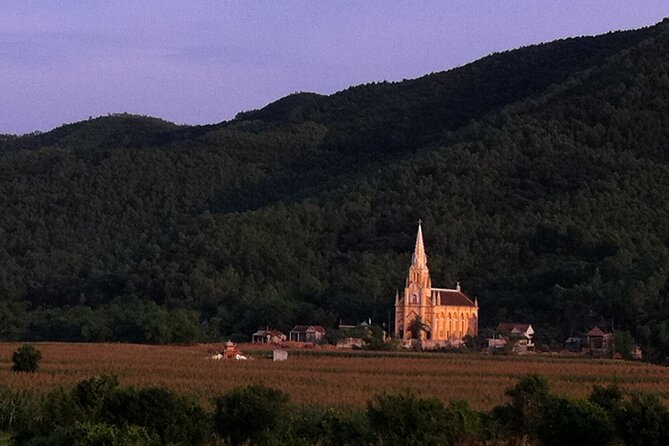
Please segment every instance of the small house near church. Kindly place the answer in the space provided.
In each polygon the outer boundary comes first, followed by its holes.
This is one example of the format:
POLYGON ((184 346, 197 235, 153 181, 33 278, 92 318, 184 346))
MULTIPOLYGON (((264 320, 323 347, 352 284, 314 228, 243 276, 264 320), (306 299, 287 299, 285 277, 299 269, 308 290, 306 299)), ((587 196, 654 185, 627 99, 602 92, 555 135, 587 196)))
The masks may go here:
POLYGON ((607 357, 613 354, 613 334, 611 333, 605 332, 598 327, 595 327, 586 333, 586 339, 587 353, 596 357, 607 357))
POLYGON ((297 325, 290 331, 289 336, 289 340, 294 342, 317 343, 322 339, 326 332, 325 328, 319 325, 297 325))
POLYGON ((605 332, 598 327, 595 327, 586 334, 587 344, 590 349, 609 349, 612 336, 610 333, 605 332))
POLYGON ((534 350, 533 336, 535 332, 531 324, 502 322, 498 326, 496 330, 500 338, 505 340, 508 343, 513 343, 513 351, 520 353, 534 350))
POLYGON ((281 332, 277 330, 261 329, 252 334, 252 343, 270 343, 277 344, 282 342, 286 340, 286 336, 281 332))

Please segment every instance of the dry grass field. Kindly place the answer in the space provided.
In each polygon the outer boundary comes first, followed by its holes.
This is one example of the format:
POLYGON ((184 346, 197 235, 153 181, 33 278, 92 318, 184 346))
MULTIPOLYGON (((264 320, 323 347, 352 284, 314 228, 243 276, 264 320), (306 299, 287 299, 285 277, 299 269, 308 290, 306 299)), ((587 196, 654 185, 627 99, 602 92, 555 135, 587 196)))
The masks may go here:
MULTIPOLYGON (((223 345, 163 346, 112 344, 37 343, 44 356, 38 374, 11 373, 11 353, 21 344, 13 343, 0 343, 0 383, 14 389, 46 390, 58 386, 68 386, 96 374, 113 373, 119 376, 122 384, 138 386, 166 386, 180 392, 194 394, 205 401, 235 386, 260 383, 287 391, 295 402, 320 405, 363 405, 374 395, 388 391, 396 392, 409 388, 422 395, 433 395, 443 400, 464 399, 477 409, 488 409, 505 401, 504 390, 513 384, 518 377, 531 372, 547 375, 555 392, 575 396, 587 395, 593 384, 606 384, 615 381, 624 388, 655 393, 669 404, 669 368, 640 363, 579 358, 533 357, 499 357, 459 354, 392 353, 351 352, 345 353, 314 350, 290 350, 288 362, 274 363, 265 356, 246 361, 217 361, 209 359, 209 355, 223 345)), ((240 349, 253 353, 255 347, 242 345, 240 349)), ((255 354, 270 353, 255 350, 255 354)))

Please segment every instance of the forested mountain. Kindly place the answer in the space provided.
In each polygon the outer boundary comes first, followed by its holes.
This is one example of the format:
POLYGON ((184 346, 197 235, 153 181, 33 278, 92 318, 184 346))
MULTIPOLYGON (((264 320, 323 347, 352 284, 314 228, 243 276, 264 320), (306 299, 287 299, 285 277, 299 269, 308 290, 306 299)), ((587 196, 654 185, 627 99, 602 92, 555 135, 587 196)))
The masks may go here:
POLYGON ((396 288, 402 288, 418 219, 422 217, 433 283, 447 287, 459 280, 468 294, 479 297, 483 327, 508 319, 534 323, 545 342, 558 341, 598 324, 630 331, 652 359, 663 360, 669 347, 669 20, 652 27, 594 37, 568 39, 493 55, 456 69, 402 82, 362 85, 328 96, 300 92, 224 123, 205 126, 179 126, 153 118, 117 114, 64 126, 43 134, 0 136, 0 334, 5 338, 179 342, 207 336, 246 334, 265 324, 285 329, 296 323, 334 324, 340 317, 387 321, 396 288))

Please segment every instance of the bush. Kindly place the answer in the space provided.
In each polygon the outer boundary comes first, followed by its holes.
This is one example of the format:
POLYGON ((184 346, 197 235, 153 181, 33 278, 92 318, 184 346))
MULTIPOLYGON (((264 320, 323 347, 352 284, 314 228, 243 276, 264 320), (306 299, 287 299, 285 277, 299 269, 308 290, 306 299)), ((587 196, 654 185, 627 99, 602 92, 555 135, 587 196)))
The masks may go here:
POLYGON ((101 406, 104 400, 110 396, 119 384, 118 378, 114 375, 98 375, 78 383, 72 392, 75 401, 82 409, 89 413, 97 411, 101 406))
POLYGON ((30 344, 24 344, 15 351, 12 356, 12 363, 13 361, 12 371, 17 372, 37 372, 42 355, 40 351, 30 344))
POLYGON ((494 407, 492 414, 494 424, 503 430, 506 435, 522 437, 526 443, 528 438, 536 435, 537 429, 542 420, 544 406, 550 396, 550 391, 547 379, 540 375, 530 374, 521 378, 515 386, 507 389, 506 394, 511 400, 507 405, 494 407))
POLYGON ((373 436, 367 418, 364 413, 357 410, 345 410, 334 408, 330 408, 323 410, 315 408, 301 407, 295 409, 290 419, 290 428, 286 438, 282 438, 284 444, 298 444, 302 443, 310 445, 331 446, 364 445, 373 443, 373 436))
POLYGON ((606 410, 610 416, 614 416, 620 408, 623 401, 624 395, 622 390, 617 384, 611 384, 606 387, 604 387, 597 385, 593 386, 592 392, 588 399, 592 403, 596 404, 606 410))
POLYGON ((419 398, 410 393, 396 395, 390 394, 378 396, 368 403, 367 414, 372 428, 381 444, 388 445, 400 444, 409 446, 414 445, 441 445, 446 444, 445 432, 446 414, 443 404, 435 398, 419 398))
POLYGON ((621 355, 621 357, 627 360, 634 360, 632 352, 634 348, 635 340, 628 331, 616 331, 614 334, 614 346, 615 352, 621 355))
POLYGON ((140 389, 127 388, 114 391, 105 400, 101 411, 100 420, 119 427, 131 425, 143 427, 151 434, 156 434, 160 438, 162 445, 168 443, 193 445, 202 444, 210 439, 210 420, 208 415, 198 403, 164 388, 146 388, 140 389))
POLYGON ((119 427, 98 423, 88 423, 76 422, 69 426, 60 427, 47 434, 24 441, 19 443, 28 446, 158 446, 162 444, 157 437, 150 434, 143 428, 135 426, 127 426, 119 427))
POLYGON ((460 400, 450 401, 450 403, 445 411, 445 445, 452 446, 463 444, 469 444, 468 441, 483 438, 483 424, 481 414, 471 409, 466 401, 460 400))
POLYGON ((25 429, 34 423, 34 419, 39 411, 40 403, 33 393, 25 390, 19 391, 13 391, 3 386, 0 386, 0 431, 20 431, 25 429))
POLYGON ((654 395, 644 394, 633 394, 629 400, 624 401, 621 408, 618 412, 616 423, 620 437, 626 445, 637 446, 666 446, 669 442, 669 412, 662 404, 659 398, 654 395))
POLYGON ((253 444, 267 444, 272 437, 277 435, 280 427, 282 418, 286 416, 289 397, 284 392, 261 385, 253 385, 246 387, 234 389, 215 399, 214 428, 220 436, 227 439, 234 445, 239 445, 249 441, 253 444))
POLYGON ((605 446, 612 443, 615 433, 614 425, 605 410, 601 407, 586 400, 577 400, 573 401, 560 397, 551 396, 544 404, 543 416, 537 430, 538 437, 544 446, 560 446, 564 445, 577 446, 589 446, 595 444, 605 446))

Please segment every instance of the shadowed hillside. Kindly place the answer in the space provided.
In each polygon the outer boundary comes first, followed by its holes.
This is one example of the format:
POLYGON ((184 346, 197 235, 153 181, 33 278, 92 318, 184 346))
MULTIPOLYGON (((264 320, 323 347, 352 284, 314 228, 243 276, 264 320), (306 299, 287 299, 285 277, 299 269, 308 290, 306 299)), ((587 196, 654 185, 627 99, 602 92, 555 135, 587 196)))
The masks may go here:
POLYGON ((304 93, 288 96, 262 109, 242 113, 234 120, 210 126, 179 126, 152 118, 118 115, 67 125, 43 134, 0 138, 0 317, 4 338, 177 342, 224 334, 247 334, 262 324, 283 328, 306 321, 331 325, 341 317, 387 319, 395 289, 402 287, 418 217, 423 218, 428 258, 435 285, 461 281, 467 293, 479 296, 483 327, 510 318, 534 323, 544 343, 558 342, 596 324, 630 332, 653 360, 669 355, 669 165, 669 38, 666 21, 648 29, 571 39, 495 54, 457 69, 403 82, 362 85, 328 96, 304 93))

